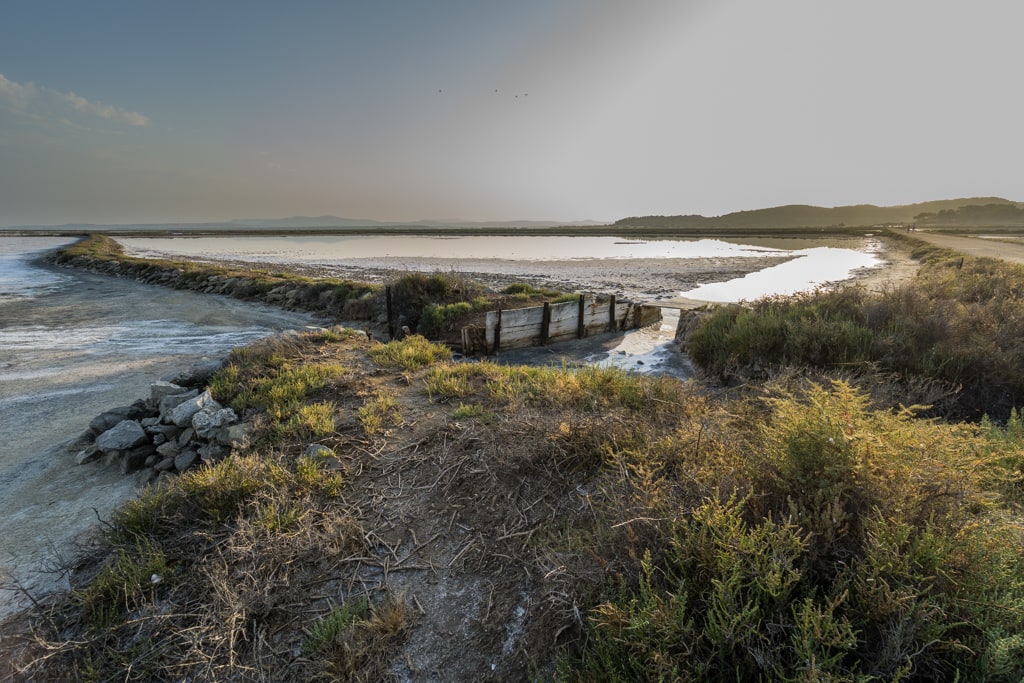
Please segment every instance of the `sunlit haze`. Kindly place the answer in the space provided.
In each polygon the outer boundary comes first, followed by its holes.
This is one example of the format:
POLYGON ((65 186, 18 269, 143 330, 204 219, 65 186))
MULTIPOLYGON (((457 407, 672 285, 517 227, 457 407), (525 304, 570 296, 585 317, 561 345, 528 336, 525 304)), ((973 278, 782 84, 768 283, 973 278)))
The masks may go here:
POLYGON ((393 2, 7 2, 0 23, 0 226, 71 223, 152 223, 326 215, 394 221, 419 219, 609 221, 629 215, 697 213, 708 215, 785 204, 896 204, 973 195, 1024 199, 1024 94, 1018 73, 1024 61, 1024 4, 1005 0, 866 0, 858 3, 811 0, 557 0, 393 2))

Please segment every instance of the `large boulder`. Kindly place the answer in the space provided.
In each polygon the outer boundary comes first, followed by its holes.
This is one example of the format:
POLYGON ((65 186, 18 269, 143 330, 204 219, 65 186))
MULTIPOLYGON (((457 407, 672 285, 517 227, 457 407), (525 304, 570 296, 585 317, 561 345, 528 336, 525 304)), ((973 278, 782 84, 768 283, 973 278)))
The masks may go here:
POLYGON ((130 449, 148 441, 147 435, 140 423, 134 420, 123 420, 117 424, 99 435, 96 440, 96 447, 105 453, 110 451, 130 449))
POLYGON ((90 421, 89 427, 93 434, 98 435, 110 429, 123 421, 128 419, 133 410, 132 406, 121 406, 109 410, 97 416, 90 421))
POLYGON ((197 436, 204 439, 214 439, 221 428, 236 423, 238 418, 235 412, 230 408, 215 409, 212 405, 207 405, 194 414, 192 418, 192 425, 197 436))
POLYGON ((163 381, 159 381, 150 385, 150 394, 149 405, 151 409, 155 410, 159 409, 162 399, 167 396, 185 394, 189 389, 174 383, 163 381))
POLYGON ((193 416, 205 407, 211 407, 215 410, 219 410, 222 406, 214 400, 208 389, 197 396, 186 400, 177 405, 170 413, 170 422, 180 427, 186 427, 191 424, 193 416))
POLYGON ((159 410, 161 421, 164 423, 172 423, 171 414, 176 407, 185 401, 195 398, 199 395, 198 390, 194 389, 184 393, 168 395, 163 397, 160 401, 159 410))
POLYGON ((237 423, 222 428, 217 432, 216 441, 221 444, 234 447, 245 443, 252 434, 255 426, 251 423, 237 423))
POLYGON ((219 461, 225 457, 230 453, 230 449, 225 446, 212 442, 203 445, 197 450, 203 461, 208 464, 219 461))
POLYGON ((180 472, 183 472, 187 470, 198 462, 200 458, 199 453, 193 449, 187 449, 182 451, 174 458, 173 463, 175 469, 180 472))

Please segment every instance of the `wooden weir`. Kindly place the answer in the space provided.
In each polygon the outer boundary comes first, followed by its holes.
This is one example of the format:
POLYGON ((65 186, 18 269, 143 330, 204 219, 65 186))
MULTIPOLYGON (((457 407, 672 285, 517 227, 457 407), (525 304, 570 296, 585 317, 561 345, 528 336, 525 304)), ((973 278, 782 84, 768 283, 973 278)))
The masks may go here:
POLYGON ((608 300, 600 301, 593 297, 580 295, 577 300, 527 308, 503 309, 487 312, 485 324, 462 327, 462 345, 464 354, 491 354, 499 351, 532 346, 539 346, 581 338, 596 334, 640 328, 661 320, 660 307, 618 300, 613 296, 608 300))

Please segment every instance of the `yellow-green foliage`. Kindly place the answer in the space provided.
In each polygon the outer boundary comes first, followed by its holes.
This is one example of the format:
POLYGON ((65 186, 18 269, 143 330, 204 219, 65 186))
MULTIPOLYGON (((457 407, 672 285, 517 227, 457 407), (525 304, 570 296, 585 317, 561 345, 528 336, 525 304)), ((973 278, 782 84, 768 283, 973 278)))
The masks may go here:
POLYGON ((316 489, 331 496, 339 495, 344 485, 344 477, 339 473, 333 472, 327 467, 322 458, 304 455, 296 461, 296 482, 299 487, 306 490, 316 489))
POLYGON ((402 369, 406 371, 415 371, 434 364, 450 360, 452 354, 445 346, 433 343, 419 335, 411 335, 399 341, 394 341, 384 344, 376 345, 369 350, 369 355, 374 362, 384 367, 402 369))
POLYGON ((551 299, 567 296, 569 300, 575 299, 577 295, 567 295, 559 291, 540 288, 535 287, 526 283, 514 283, 501 290, 501 293, 506 296, 518 300, 523 301, 551 299))
POLYGON ((379 392, 357 410, 357 417, 367 435, 372 436, 383 432, 389 427, 402 425, 402 421, 399 403, 393 395, 379 392))
POLYGON ((1021 680, 1024 666, 1024 546, 1017 522, 999 502, 995 486, 1016 473, 1006 463, 1020 461, 1020 441, 1001 435, 993 439, 976 427, 948 425, 914 418, 911 412, 870 411, 865 398, 843 383, 769 401, 760 411, 738 408, 734 418, 707 414, 699 428, 689 427, 647 448, 612 449, 608 458, 631 477, 626 542, 640 558, 637 579, 620 582, 615 593, 590 612, 591 638, 582 660, 562 671, 563 680, 950 680, 958 671, 962 680, 1021 680))
POLYGON ((175 525, 185 518, 198 522, 220 523, 231 519, 250 501, 263 495, 279 490, 293 480, 293 475, 282 465, 272 460, 253 455, 229 457, 212 465, 191 470, 178 477, 173 486, 146 490, 140 497, 129 501, 113 514, 111 529, 111 538, 119 543, 138 535, 160 534, 166 530, 162 525, 175 525))
POLYGON ((456 420, 466 420, 471 419, 486 424, 494 421, 497 418, 494 412, 479 404, 461 404, 453 411, 451 417, 456 420))
POLYGON ((290 414, 286 421, 275 425, 275 435, 281 439, 292 438, 305 441, 330 435, 334 432, 334 417, 336 410, 334 403, 330 402, 319 402, 302 404, 290 414))
POLYGON ((961 257, 948 251, 931 248, 919 250, 926 262, 915 281, 872 295, 857 287, 758 301, 750 307, 730 306, 717 309, 688 337, 689 348, 694 360, 710 373, 723 374, 749 366, 808 365, 828 369, 870 363, 899 374, 939 381, 956 388, 959 415, 975 419, 986 413, 1004 419, 1012 407, 1024 403, 1024 301, 1024 266, 983 258, 961 257))
POLYGON ((258 408, 264 410, 275 420, 281 420, 295 412, 304 398, 310 394, 322 389, 332 380, 340 377, 346 373, 345 369, 337 364, 325 363, 303 365, 292 368, 285 367, 271 376, 254 378, 238 388, 238 392, 231 402, 231 406, 240 413, 249 408, 258 408))
POLYGON ((475 390, 471 379, 479 374, 479 369, 473 364, 457 364, 453 365, 434 366, 428 371, 424 380, 426 391, 430 397, 438 396, 443 399, 460 398, 469 395, 475 390))
POLYGON ((346 632, 354 623, 365 618, 369 611, 369 603, 365 598, 361 598, 334 609, 312 625, 302 649, 303 654, 308 657, 321 654, 330 649, 340 645, 346 632))
POLYGON ((601 368, 590 366, 575 368, 561 368, 499 365, 488 362, 435 367, 424 380, 429 395, 444 398, 465 398, 482 386, 491 399, 505 405, 529 404, 539 407, 559 407, 594 411, 612 408, 623 408, 633 411, 649 411, 656 414, 681 409, 683 401, 690 402, 689 391, 675 379, 631 374, 616 368, 601 368))
POLYGON ((427 305, 422 311, 416 331, 423 336, 433 338, 440 337, 464 324, 469 317, 475 313, 492 309, 495 305, 488 298, 480 296, 468 301, 462 301, 451 303, 435 303, 427 305))
MULTIPOLYGON (((334 432, 334 404, 326 401, 310 401, 312 397, 347 374, 347 369, 336 363, 306 363, 297 358, 289 358, 294 354, 283 340, 270 341, 233 351, 228 364, 211 379, 209 387, 216 400, 229 404, 240 415, 251 409, 260 410, 265 416, 265 433, 275 440, 307 440, 328 435, 334 432)), ((313 338, 323 342, 322 333, 314 333, 313 338)))
POLYGON ((63 261, 80 256, 86 256, 97 259, 104 260, 113 259, 123 255, 123 247, 114 239, 104 235, 94 234, 60 250, 58 261, 63 261))

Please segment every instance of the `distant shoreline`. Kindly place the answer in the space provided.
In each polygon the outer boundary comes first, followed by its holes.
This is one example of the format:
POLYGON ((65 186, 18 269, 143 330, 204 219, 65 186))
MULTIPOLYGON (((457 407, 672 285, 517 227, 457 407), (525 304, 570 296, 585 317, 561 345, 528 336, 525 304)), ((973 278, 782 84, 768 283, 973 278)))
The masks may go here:
POLYGON ((390 226, 355 228, 270 228, 215 230, 204 228, 172 230, 160 229, 74 229, 52 228, 30 229, 0 228, 0 237, 46 236, 68 237, 98 234, 113 237, 135 236, 188 238, 193 237, 296 236, 313 235, 349 236, 383 235, 506 236, 617 236, 661 238, 698 238, 763 236, 788 237, 861 236, 868 232, 878 232, 882 228, 857 227, 815 228, 811 227, 791 228, 683 228, 631 227, 607 225, 603 226, 565 226, 546 228, 529 227, 517 228, 441 227, 390 226))

